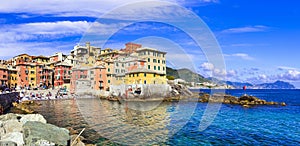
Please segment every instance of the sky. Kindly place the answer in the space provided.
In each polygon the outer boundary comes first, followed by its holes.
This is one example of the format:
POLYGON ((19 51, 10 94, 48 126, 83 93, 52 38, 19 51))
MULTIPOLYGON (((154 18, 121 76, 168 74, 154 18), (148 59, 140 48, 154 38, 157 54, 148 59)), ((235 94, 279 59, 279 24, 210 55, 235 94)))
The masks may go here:
POLYGON ((85 41, 90 41, 92 45, 117 49, 124 48, 124 44, 128 42, 140 43, 145 46, 167 51, 168 66, 176 68, 188 68, 205 76, 226 76, 229 81, 247 82, 255 84, 280 80, 290 82, 300 89, 300 66, 299 61, 300 47, 300 1, 293 0, 279 1, 237 0, 169 0, 157 1, 131 0, 125 1, 112 0, 108 1, 98 0, 51 0, 46 1, 34 0, 29 1, 19 0, 2 1, 0 8, 0 59, 8 59, 22 53, 27 53, 31 55, 51 55, 58 51, 68 54, 75 44, 84 45, 85 41), (226 68, 219 68, 210 58, 223 61, 226 68), (212 49, 216 49, 217 56, 213 57, 212 49))

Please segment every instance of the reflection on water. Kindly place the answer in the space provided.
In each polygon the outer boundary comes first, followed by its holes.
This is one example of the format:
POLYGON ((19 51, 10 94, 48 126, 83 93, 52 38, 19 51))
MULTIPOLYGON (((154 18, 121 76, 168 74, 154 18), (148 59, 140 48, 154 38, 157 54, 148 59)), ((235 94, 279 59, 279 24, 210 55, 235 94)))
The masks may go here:
POLYGON ((127 144, 139 144, 137 145, 146 144, 154 144, 158 142, 163 142, 167 140, 169 132, 167 126, 170 121, 170 117, 167 111, 167 106, 163 103, 149 111, 145 111, 144 109, 148 109, 154 105, 156 106, 159 103, 151 102, 129 102, 122 104, 117 103, 119 102, 110 102, 105 100, 95 99, 81 99, 77 101, 81 112, 90 127, 97 131, 102 136, 111 140, 118 143, 127 144), (128 107, 134 107, 135 111, 134 109, 128 107))
POLYGON ((300 134, 299 130, 300 116, 299 99, 300 91, 272 91, 272 93, 256 90, 248 94, 261 97, 270 101, 286 101, 287 106, 256 106, 252 108, 246 108, 236 105, 222 105, 218 115, 210 126, 203 131, 199 130, 204 111, 208 109, 206 103, 178 101, 180 102, 161 103, 157 102, 127 102, 121 104, 104 100, 94 98, 70 100, 62 100, 40 101, 43 105, 36 107, 36 111, 44 115, 48 122, 63 127, 72 128, 79 133, 83 128, 87 128, 83 135, 91 143, 96 143, 100 145, 114 145, 118 143, 122 144, 149 145, 156 143, 160 145, 299 145, 300 134))
POLYGON ((34 107, 35 111, 40 114, 41 114, 46 118, 47 122, 56 125, 60 127, 66 127, 64 128, 75 130, 77 134, 78 133, 84 128, 86 128, 82 135, 86 138, 85 142, 92 143, 96 143, 97 141, 100 137, 94 130, 89 127, 85 120, 81 115, 77 107, 77 105, 76 100, 49 100, 47 101, 37 101, 41 103, 42 103, 41 106, 34 107))
POLYGON ((35 107, 35 111, 43 115, 49 123, 62 127, 74 130, 78 133, 84 128, 87 128, 82 135, 86 138, 88 143, 109 144, 117 143, 122 144, 138 145, 164 143, 171 136, 179 130, 173 127, 179 127, 184 125, 186 121, 184 120, 187 112, 178 112, 179 109, 189 110, 180 107, 178 103, 145 102, 122 102, 124 103, 113 102, 96 98, 80 98, 82 99, 39 101, 43 104, 41 106, 35 107), (170 112, 174 115, 181 114, 177 116, 183 117, 179 120, 171 119, 170 112))

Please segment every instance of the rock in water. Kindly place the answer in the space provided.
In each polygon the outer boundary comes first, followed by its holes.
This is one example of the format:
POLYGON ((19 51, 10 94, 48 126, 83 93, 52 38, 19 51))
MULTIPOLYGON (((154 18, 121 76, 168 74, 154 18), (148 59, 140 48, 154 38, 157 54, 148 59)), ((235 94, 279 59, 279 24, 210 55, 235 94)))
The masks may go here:
POLYGON ((41 141, 44 143, 54 143, 57 145, 68 145, 68 140, 70 140, 69 132, 68 130, 64 128, 60 128, 53 125, 34 121, 28 121, 23 125, 24 133, 24 139, 26 144, 37 145, 42 143, 40 143, 41 141))

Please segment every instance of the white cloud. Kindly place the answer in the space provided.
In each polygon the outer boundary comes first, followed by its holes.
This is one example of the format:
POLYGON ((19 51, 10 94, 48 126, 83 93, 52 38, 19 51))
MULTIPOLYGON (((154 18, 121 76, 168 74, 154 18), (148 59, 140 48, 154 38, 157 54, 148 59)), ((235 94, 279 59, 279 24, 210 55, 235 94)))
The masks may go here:
POLYGON ((206 62, 202 64, 201 63, 201 68, 205 71, 213 71, 214 69, 214 65, 212 63, 206 62))
POLYGON ((224 56, 229 58, 236 57, 240 58, 244 60, 253 60, 255 59, 247 54, 243 53, 236 53, 234 54, 223 54, 224 56))
MULTIPOLYGON (((127 16, 133 16, 144 17, 156 15, 157 17, 166 15, 167 14, 174 14, 179 13, 170 9, 165 8, 169 6, 173 3, 181 4, 180 3, 175 0, 155 0, 150 3, 143 5, 143 3, 151 1, 139 0, 126 0, 128 1, 114 0, 107 1, 105 0, 75 0, 77 1, 69 0, 55 0, 47 1, 33 0, 29 1, 19 0, 11 0, 9 1, 5 1, 1 3, 0 8, 0 12, 5 13, 18 13, 39 14, 43 15, 47 14, 61 16, 80 16, 99 17, 106 13, 111 11, 112 9, 116 9, 117 7, 124 6, 128 5, 131 9, 121 9, 117 12, 123 15, 114 15, 114 17, 124 18, 127 16), (138 3, 135 5, 130 5, 134 3, 138 3), (172 3, 165 3, 170 2, 172 3)), ((206 2, 207 0, 202 1, 206 2)))
POLYGON ((282 71, 287 70, 296 70, 296 68, 292 67, 282 66, 278 66, 277 69, 282 71))
MULTIPOLYGON (((160 15, 166 12, 170 14, 173 13, 177 13, 176 11, 170 12, 166 9, 161 9, 161 7, 164 7, 170 4, 164 2, 169 2, 184 5, 206 4, 209 3, 218 3, 218 0, 197 0, 196 2, 192 2, 187 0, 153 0, 151 5, 147 4, 148 5, 141 5, 150 0, 128 0, 124 1, 120 0, 109 0, 111 1, 103 0, 54 0, 47 1, 33 0, 28 1, 20 0, 10 0, 8 1, 3 1, 0 6, 0 12, 5 13, 18 13, 41 14, 45 14, 65 16, 83 16, 98 17, 106 13, 111 10, 116 8, 120 6, 124 6, 130 4, 140 2, 141 6, 133 9, 129 9, 125 10, 127 14, 133 14, 137 15, 136 11, 140 13, 137 14, 142 14, 143 11, 147 13, 143 14, 155 14, 160 15)), ((138 15, 141 16, 145 15, 138 15)))
POLYGON ((19 42, 17 43, 1 43, 0 46, 0 55, 1 59, 9 59, 19 54, 26 53, 32 55, 53 55, 53 53, 58 52, 62 52, 66 54, 69 54, 70 51, 73 47, 73 45, 68 44, 70 43, 56 42, 19 42))
POLYGON ((205 75, 223 79, 227 77, 227 78, 234 79, 238 78, 238 73, 237 71, 232 69, 227 71, 228 70, 222 69, 215 68, 215 67, 212 63, 206 62, 205 62, 201 64, 200 67, 205 73, 205 75))
POLYGON ((19 24, 7 25, 0 28, 0 42, 4 42, 2 43, 21 41, 31 40, 43 38, 62 38, 68 36, 76 35, 80 35, 86 31, 89 27, 90 23, 86 21, 77 21, 73 22, 69 21, 59 21, 57 22, 45 22, 31 23, 19 24))
POLYGON ((276 77, 283 80, 296 81, 300 81, 300 72, 296 70, 288 70, 288 71, 282 74, 280 74, 276 77))
POLYGON ((239 27, 235 28, 230 28, 222 31, 222 33, 242 33, 257 32, 263 32, 271 28, 269 28, 269 27, 261 25, 256 25, 254 26, 239 27))

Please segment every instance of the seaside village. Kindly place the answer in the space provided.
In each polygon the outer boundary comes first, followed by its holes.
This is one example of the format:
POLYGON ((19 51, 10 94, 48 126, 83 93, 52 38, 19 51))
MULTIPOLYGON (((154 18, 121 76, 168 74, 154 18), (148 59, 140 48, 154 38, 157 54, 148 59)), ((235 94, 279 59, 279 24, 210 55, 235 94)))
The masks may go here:
POLYGON ((142 45, 133 43, 126 43, 124 49, 114 50, 109 48, 103 49, 91 45, 90 42, 86 42, 85 46, 77 45, 71 50, 70 54, 66 55, 62 53, 56 53, 51 56, 33 56, 29 54, 20 54, 8 60, 2 60, 0 64, 0 84, 2 92, 7 89, 16 90, 26 90, 55 89, 62 93, 65 92, 72 94, 82 95, 88 93, 103 96, 111 94, 118 96, 129 96, 134 95, 147 96, 156 94, 161 96, 171 90, 167 83, 166 72, 166 52, 161 51, 156 49, 143 47, 142 45))

